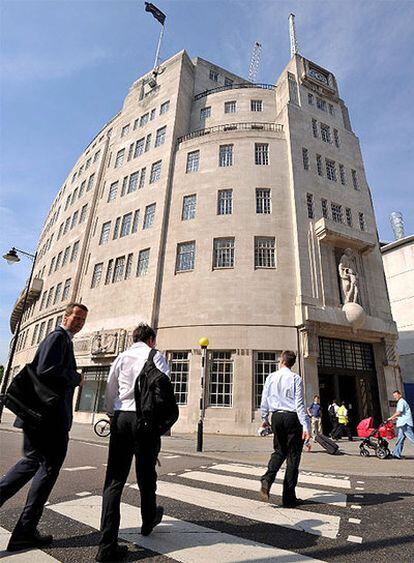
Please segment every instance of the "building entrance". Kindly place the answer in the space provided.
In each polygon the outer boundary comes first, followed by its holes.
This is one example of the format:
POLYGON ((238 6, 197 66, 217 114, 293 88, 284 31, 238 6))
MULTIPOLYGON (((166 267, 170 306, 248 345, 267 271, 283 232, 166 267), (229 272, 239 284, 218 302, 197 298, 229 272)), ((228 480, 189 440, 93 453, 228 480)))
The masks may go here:
POLYGON ((320 394, 323 415, 322 420, 324 433, 330 433, 331 425, 328 414, 327 409, 332 399, 336 399, 339 406, 343 400, 348 410, 351 430, 356 434, 356 424, 362 419, 373 415, 375 424, 379 424, 381 420, 381 412, 379 399, 378 386, 373 354, 372 345, 365 343, 320 337, 319 344, 318 370, 320 394))

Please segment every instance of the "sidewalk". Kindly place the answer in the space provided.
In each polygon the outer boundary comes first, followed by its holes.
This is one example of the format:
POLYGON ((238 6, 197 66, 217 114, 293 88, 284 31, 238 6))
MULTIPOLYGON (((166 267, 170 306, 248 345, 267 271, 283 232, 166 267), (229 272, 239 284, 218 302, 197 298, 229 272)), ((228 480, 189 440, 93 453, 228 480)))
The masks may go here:
MULTIPOLYGON (((351 442, 344 439, 338 442, 342 455, 333 456, 326 454, 318 444, 313 444, 311 453, 303 452, 301 466, 302 470, 336 474, 355 475, 364 475, 376 477, 397 477, 414 479, 414 445, 407 440, 405 444, 403 453, 404 459, 400 460, 389 459, 385 460, 380 460, 373 455, 368 458, 362 458, 359 454, 359 438, 351 442)), ((162 437, 162 451, 179 455, 190 455, 206 459, 240 463, 266 465, 272 450, 272 436, 267 437, 215 435, 205 434, 203 452, 196 453, 196 434, 177 434, 173 432, 172 436, 162 437)), ((74 423, 71 432, 71 440, 104 444, 108 442, 108 438, 100 438, 96 436, 91 425, 87 424, 74 423)), ((14 416, 5 410, 0 429, 5 431, 20 432, 20 430, 13 427, 14 416)), ((396 440, 392 440, 390 446, 391 450, 396 440)))

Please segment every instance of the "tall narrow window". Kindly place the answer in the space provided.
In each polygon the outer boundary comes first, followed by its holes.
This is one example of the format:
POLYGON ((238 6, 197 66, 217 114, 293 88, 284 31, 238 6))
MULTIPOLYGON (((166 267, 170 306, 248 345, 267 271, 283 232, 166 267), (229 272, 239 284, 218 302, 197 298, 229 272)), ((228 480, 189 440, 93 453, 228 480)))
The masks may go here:
POLYGON ((62 263, 62 267, 64 267, 67 263, 69 258, 70 250, 70 246, 69 246, 65 248, 63 255, 62 263))
POLYGON ((323 218, 328 219, 328 203, 326 199, 322 198, 321 201, 321 206, 322 214, 323 218))
POLYGON ((55 272, 56 271, 58 270, 60 266, 63 253, 64 252, 60 251, 57 256, 55 268, 55 272))
POLYGON ((152 184, 156 182, 160 179, 161 171, 161 166, 162 162, 161 160, 152 164, 150 176, 149 183, 152 184))
POLYGON ((307 214, 309 219, 313 219, 314 217, 314 199, 313 194, 309 193, 308 192, 306 196, 307 210, 307 214))
POLYGON ((113 240, 114 240, 118 239, 119 235, 119 231, 121 223, 121 217, 117 217, 115 223, 113 235, 113 240))
POLYGON ((121 130, 121 138, 122 138, 128 134, 130 127, 130 125, 128 124, 124 126, 123 126, 121 130))
POLYGON ((73 229, 76 225, 78 220, 78 216, 79 214, 78 210, 76 211, 75 211, 72 217, 70 229, 73 229))
POLYGON ((39 326, 37 323, 34 328, 34 331, 32 336, 31 345, 32 346, 37 342, 37 338, 39 326))
POLYGON ((334 128, 333 130, 334 138, 335 147, 340 148, 340 145, 339 134, 338 130, 334 128))
POLYGON ((150 249, 144 249, 139 252, 137 268, 137 276, 140 277, 147 275, 149 264, 150 249))
POLYGON ((340 164, 339 165, 339 169, 340 181, 342 185, 346 185, 346 178, 344 165, 340 164))
POLYGON ((89 177, 87 187, 87 191, 90 191, 93 187, 94 186, 95 174, 93 174, 89 177))
POLYGON ((155 143, 155 147, 157 147, 163 144, 164 144, 166 136, 166 126, 163 127, 157 130, 156 135, 155 143))
POLYGON ((71 284, 71 280, 70 278, 65 281, 63 289, 62 300, 63 301, 67 300, 69 297, 70 288, 71 284))
POLYGON ((188 271, 194 269, 195 257, 195 240, 190 242, 180 243, 177 245, 176 266, 176 272, 188 271))
POLYGON ((51 261, 48 273, 48 275, 51 275, 52 271, 53 273, 54 264, 55 266, 55 261, 56 257, 53 257, 51 261))
POLYGON ((135 233, 138 231, 138 227, 140 214, 140 210, 138 209, 139 210, 135 210, 133 218, 131 233, 135 233))
POLYGON ((256 409, 260 408, 262 394, 266 378, 273 372, 278 369, 278 359, 279 353, 267 351, 265 352, 255 352, 254 372, 255 402, 255 407, 256 409))
POLYGON ((210 79, 215 82, 218 82, 218 76, 219 76, 218 72, 212 69, 210 69, 209 76, 210 79))
POLYGON ((46 307, 46 308, 50 306, 52 304, 54 291, 54 286, 50 288, 47 296, 46 307))
POLYGON ((210 407, 232 407, 233 376, 233 363, 231 355, 231 352, 219 351, 212 353, 210 362, 209 385, 209 393, 208 402, 210 407))
POLYGON ((133 156, 135 143, 131 143, 129 146, 128 152, 127 161, 129 161, 131 160, 133 156))
POLYGON ((205 120, 205 119, 210 117, 211 115, 211 108, 209 105, 208 107, 202 108, 201 107, 200 114, 200 120, 205 120))
POLYGON ((57 304, 60 299, 62 290, 62 283, 61 281, 58 285, 57 283, 55 294, 53 303, 54 305, 57 304))
POLYGON ((236 101, 229 101, 224 103, 224 112, 225 114, 232 113, 236 113, 236 101))
POLYGON ((122 221, 120 234, 120 238, 124 237, 129 235, 130 233, 132 222, 132 212, 126 214, 122 217, 122 221))
POLYGON ((128 254, 126 263, 125 270, 124 279, 126 280, 130 278, 132 273, 133 253, 129 253, 131 254, 128 254))
POLYGON ((251 100, 250 103, 250 107, 251 111, 256 112, 262 112, 262 109, 263 105, 262 100, 251 100))
POLYGON ((255 164, 258 165, 268 165, 269 163, 269 145, 266 143, 255 143, 255 164))
POLYGON ((118 181, 115 182, 111 184, 109 189, 107 202, 113 201, 116 197, 118 189, 118 181))
POLYGON ((80 199, 85 191, 86 187, 86 180, 84 180, 81 184, 79 190, 78 199, 80 199))
POLYGON ((85 222, 87 214, 88 204, 86 204, 82 207, 79 219, 79 224, 81 224, 84 222, 85 222))
POLYGON ((329 111, 330 115, 334 116, 335 115, 334 106, 331 104, 329 104, 329 111))
POLYGON ((342 206, 340 205, 335 203, 331 203, 331 207, 332 219, 334 222, 341 223, 343 222, 343 217, 342 206))
POLYGON ((177 352, 172 352, 170 356, 170 374, 171 382, 173 386, 176 400, 178 405, 183 405, 187 404, 188 383, 189 369, 189 365, 188 352, 184 351, 179 351, 177 352))
POLYGON ((146 229, 151 228, 154 222, 156 205, 155 203, 154 203, 147 206, 146 206, 143 225, 143 229, 146 229))
POLYGON ((95 264, 92 276, 91 283, 91 288, 95 288, 99 285, 102 278, 103 268, 103 262, 95 264))
POLYGON ((331 143, 331 137, 330 128, 328 125, 321 123, 320 127, 321 133, 321 140, 327 143, 331 143))
POLYGON ((125 256, 122 256, 117 258, 116 257, 114 269, 113 278, 112 283, 116 283, 122 280, 124 276, 125 260, 125 256))
POLYGON ((327 111, 327 106, 326 101, 319 98, 316 98, 316 102, 317 108, 323 111, 327 111))
POLYGON ((145 167, 141 169, 141 173, 139 182, 138 189, 140 189, 144 187, 146 172, 146 167, 145 167))
POLYGON ((348 226, 352 227, 353 223, 352 218, 352 212, 350 208, 346 208, 346 222, 348 226))
POLYGON ((329 159, 326 159, 326 170, 327 178, 332 181, 337 181, 336 167, 335 162, 329 159))
POLYGON ((136 158, 143 154, 145 145, 145 138, 143 138, 138 140, 137 140, 135 144, 134 154, 134 158, 136 158))
POLYGON ((233 206, 232 205, 233 201, 232 199, 233 189, 228 189, 224 190, 218 190, 217 209, 217 214, 220 215, 232 214, 232 210, 233 206))
POLYGON ((271 207, 271 190, 267 188, 256 188, 256 213, 261 214, 270 214, 272 210, 271 207))
POLYGON ((114 168, 118 168, 119 167, 123 164, 125 155, 125 147, 117 152, 114 168))
POLYGON ((42 321, 44 322, 41 322, 39 331, 37 343, 41 342, 43 340, 45 332, 46 322, 47 321, 42 321))
POLYGON ((318 130, 317 121, 316 119, 312 119, 312 130, 314 138, 317 138, 318 136, 318 130))
POLYGON ((186 169, 186 173, 196 172, 199 170, 199 166, 200 152, 198 149, 197 151, 193 151, 188 153, 187 156, 186 169))
POLYGON ((219 238, 214 240, 213 269, 228 268, 234 268, 234 251, 235 249, 234 238, 219 238))
POLYGON ((110 259, 107 266, 105 280, 105 285, 107 285, 111 283, 113 268, 113 259, 110 259))
POLYGON ((365 213, 359 212, 358 217, 359 215, 359 224, 361 232, 366 230, 366 226, 364 214, 365 213))
POLYGON ((220 145, 219 150, 219 166, 221 167, 225 167, 232 166, 233 164, 233 145, 231 144, 228 144, 224 145, 220 145))
POLYGON ((79 241, 76 241, 73 245, 70 260, 70 262, 74 262, 77 259, 79 250, 79 241))
POLYGON ((169 110, 170 102, 169 100, 161 104, 160 109, 160 115, 162 115, 168 112, 169 110))
POLYGON ((314 101, 314 97, 312 93, 308 93, 308 103, 309 105, 313 105, 314 101))
POLYGON ((150 113, 150 119, 151 121, 155 119, 156 115, 156 108, 153 108, 150 113))
POLYGON ((147 124, 149 119, 149 114, 148 112, 141 116, 140 121, 140 127, 141 127, 147 124))
POLYGON ((255 237, 255 268, 275 268, 275 237, 255 237))
POLYGON ((196 215, 196 194, 192 194, 190 195, 184 196, 183 200, 182 215, 182 220, 187 220, 194 219, 196 215))
POLYGON ((135 171, 137 172, 132 173, 129 178, 129 182, 127 192, 128 194, 133 192, 137 190, 138 185, 139 171, 135 171))
POLYGON ((322 159, 321 155, 316 155, 317 172, 319 176, 323 176, 323 172, 322 159))
POLYGON ((109 221, 102 224, 101 232, 99 241, 99 245, 103 245, 107 243, 108 243, 109 239, 111 225, 111 221, 109 221))
POLYGON ((146 152, 149 151, 151 144, 151 138, 152 136, 150 132, 146 137, 145 143, 145 147, 144 151, 146 152))
POLYGON ((356 170, 351 170, 353 186, 355 190, 359 190, 359 184, 356 170))
POLYGON ((305 170, 309 170, 309 156, 308 149, 306 148, 302 148, 302 154, 303 166, 305 170))

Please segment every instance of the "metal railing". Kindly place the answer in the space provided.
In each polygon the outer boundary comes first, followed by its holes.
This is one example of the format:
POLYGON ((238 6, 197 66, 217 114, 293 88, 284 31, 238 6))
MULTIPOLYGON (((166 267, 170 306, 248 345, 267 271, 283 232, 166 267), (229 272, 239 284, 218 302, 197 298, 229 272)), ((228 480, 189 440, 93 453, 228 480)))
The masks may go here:
POLYGON ((194 96, 194 101, 198 100, 211 94, 234 89, 241 89, 256 88, 270 90, 275 90, 276 86, 271 84, 253 83, 236 83, 238 84, 227 85, 204 91, 194 96))
POLYGON ((283 132, 283 125, 269 122, 242 122, 240 123, 230 123, 197 130, 180 137, 177 140, 177 145, 185 141, 195 138, 211 134, 223 132, 246 131, 262 131, 283 132))

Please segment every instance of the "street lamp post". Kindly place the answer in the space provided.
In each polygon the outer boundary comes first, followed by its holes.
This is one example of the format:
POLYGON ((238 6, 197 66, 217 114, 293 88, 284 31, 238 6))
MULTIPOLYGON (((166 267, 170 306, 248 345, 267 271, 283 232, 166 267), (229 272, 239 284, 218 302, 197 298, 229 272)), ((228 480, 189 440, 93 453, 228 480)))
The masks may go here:
POLYGON ((207 348, 209 344, 208 338, 204 337, 199 339, 199 344, 201 348, 201 371, 200 408, 199 419, 197 429, 197 447, 196 452, 203 452, 203 429, 205 406, 205 386, 206 364, 207 348))
POLYGON ((37 253, 33 255, 33 254, 23 251, 14 247, 2 257, 10 264, 18 263, 20 260, 18 253, 23 255, 32 260, 32 266, 29 278, 24 297, 23 306, 19 318, 16 330, 13 338, 7 366, 1 385, 0 396, 0 424, 1 422, 4 406, 3 397, 6 392, 7 388, 14 356, 20 331, 20 329, 30 289, 34 271, 34 267, 36 262, 37 253))

